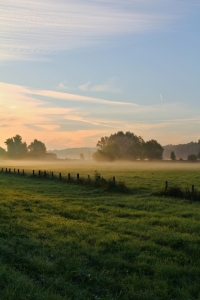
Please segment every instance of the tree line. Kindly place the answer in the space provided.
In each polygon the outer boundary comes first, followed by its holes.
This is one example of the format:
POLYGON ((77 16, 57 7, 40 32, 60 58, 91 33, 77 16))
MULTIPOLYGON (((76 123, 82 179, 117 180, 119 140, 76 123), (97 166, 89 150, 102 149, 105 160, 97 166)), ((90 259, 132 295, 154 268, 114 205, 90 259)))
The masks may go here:
MULTIPOLYGON (((183 160, 177 153, 181 146, 185 145, 178 145, 176 149, 170 148, 175 146, 170 145, 163 147, 155 140, 153 139, 145 142, 141 136, 138 136, 131 132, 118 131, 117 133, 112 134, 108 137, 106 136, 101 138, 97 143, 97 151, 93 155, 93 159, 97 161, 104 161, 127 160, 163 160, 163 152, 166 147, 168 151, 171 150, 169 154, 169 158, 174 161, 177 160, 177 156, 179 156, 179 160, 183 160)), ((45 144, 41 141, 34 139, 28 146, 26 142, 22 142, 22 137, 18 134, 13 137, 6 139, 5 144, 7 149, 0 148, 0 158, 11 159, 24 159, 28 158, 33 159, 56 159, 57 155, 53 153, 48 153, 45 144)), ((188 150, 193 150, 188 153, 198 153, 196 154, 191 154, 187 155, 187 160, 192 161, 196 161, 200 159, 200 139, 197 143, 192 143, 186 144, 184 148, 188 150)), ((83 154, 79 159, 83 159, 83 154)))
POLYGON ((112 134, 108 137, 102 137, 97 143, 97 151, 93 155, 94 160, 99 161, 103 161, 126 160, 142 160, 146 159, 151 160, 162 160, 163 148, 157 141, 153 139, 145 142, 141 136, 138 136, 131 132, 127 132, 119 131, 118 133, 112 134))
POLYGON ((176 160, 188 160, 188 156, 193 155, 194 155, 198 156, 200 152, 200 140, 196 142, 185 143, 187 144, 169 145, 167 145, 162 148, 164 148, 164 152, 163 154, 165 159, 170 159, 171 157, 171 153, 174 152, 176 157, 176 160))
MULTIPOLYGON (((188 161, 195 162, 198 160, 200 160, 200 150, 198 154, 189 154, 187 158, 188 161)), ((177 159, 174 151, 171 151, 170 159, 173 161, 176 161, 177 159)), ((179 161, 183 161, 183 158, 179 158, 179 161)))
POLYGON ((44 143, 36 139, 28 145, 27 144, 27 143, 22 141, 22 137, 18 134, 13 137, 6 139, 5 144, 7 149, 2 149, 4 148, 0 147, 0 154, 1 158, 18 159, 23 159, 27 158, 34 159, 55 159, 58 157, 53 153, 47 153, 47 151, 46 147, 44 143))

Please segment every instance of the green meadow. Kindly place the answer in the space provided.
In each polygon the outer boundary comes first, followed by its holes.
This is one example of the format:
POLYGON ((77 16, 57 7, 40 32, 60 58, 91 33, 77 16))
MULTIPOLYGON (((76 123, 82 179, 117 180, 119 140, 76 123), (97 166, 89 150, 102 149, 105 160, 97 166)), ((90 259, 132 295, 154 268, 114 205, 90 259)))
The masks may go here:
POLYGON ((50 162, 1 161, 0 168, 0 299, 25 299, 110 300, 121 299, 125 300, 156 299, 200 299, 200 202, 194 202, 183 199, 178 199, 152 196, 152 192, 164 187, 166 179, 172 185, 178 185, 189 188, 193 183, 197 189, 200 185, 200 164, 162 162, 158 164, 145 162, 141 163, 117 163, 99 164, 91 162, 50 162), (69 173, 75 178, 77 173, 84 177, 93 176, 96 169, 105 178, 116 177, 116 181, 124 181, 132 190, 131 194, 108 192, 98 188, 60 181, 55 177, 60 171, 64 177, 69 173), (56 173, 54 180, 30 176, 32 171, 44 170, 56 173), (25 169, 25 176, 13 174, 13 168, 25 169), (11 169, 11 173, 1 173, 1 167, 11 169))

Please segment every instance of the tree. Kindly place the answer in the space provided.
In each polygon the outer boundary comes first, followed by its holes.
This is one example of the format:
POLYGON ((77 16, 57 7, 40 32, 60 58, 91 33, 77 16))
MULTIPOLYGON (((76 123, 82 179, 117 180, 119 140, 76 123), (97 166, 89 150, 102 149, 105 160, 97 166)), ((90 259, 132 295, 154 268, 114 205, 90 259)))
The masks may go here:
POLYGON ((144 146, 145 151, 145 155, 148 160, 162 160, 163 148, 157 141, 152 139, 152 140, 146 142, 144 146))
POLYGON ((36 139, 35 138, 33 142, 31 142, 31 143, 28 147, 29 152, 30 156, 37 157, 42 157, 46 155, 46 151, 47 151, 45 144, 43 142, 39 141, 36 139))
POLYGON ((198 157, 199 156, 195 154, 192 154, 188 155, 188 161, 194 162, 197 161, 198 157))
POLYGON ((5 157, 6 155, 6 150, 4 148, 0 147, 0 157, 5 157))
POLYGON ((139 159, 142 160, 146 158, 149 160, 161 160, 164 148, 155 140, 150 140, 145 143, 142 137, 134 135, 136 134, 129 132, 123 133, 125 132, 120 131, 114 134, 109 137, 102 137, 97 143, 98 150, 93 155, 94 160, 106 160, 110 161, 117 160, 135 160, 139 159))
POLYGON ((125 132, 122 131, 116 132, 118 133, 113 134, 112 133, 110 137, 102 137, 97 143, 97 147, 99 148, 95 154, 94 152, 93 158, 97 160, 118 160, 122 159, 129 160, 135 160, 139 158, 142 159, 144 158, 144 154, 143 147, 144 143, 143 139, 130 132, 123 133, 125 132))
POLYGON ((176 160, 176 156, 174 152, 175 151, 171 151, 171 155, 170 156, 171 160, 175 161, 176 160))
POLYGON ((23 158, 27 156, 28 149, 27 148, 27 144, 22 142, 22 137, 19 135, 17 135, 11 138, 9 138, 3 143, 5 143, 7 147, 7 151, 8 157, 13 158, 23 158))

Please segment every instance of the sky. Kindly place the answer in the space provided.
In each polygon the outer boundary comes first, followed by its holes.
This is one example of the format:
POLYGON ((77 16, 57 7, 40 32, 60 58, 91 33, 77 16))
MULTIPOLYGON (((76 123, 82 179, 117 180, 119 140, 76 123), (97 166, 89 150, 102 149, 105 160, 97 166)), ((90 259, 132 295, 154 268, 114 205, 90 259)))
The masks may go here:
POLYGON ((0 133, 0 147, 5 148, 5 140, 19 133, 29 145, 35 138, 44 142, 48 150, 76 147, 95 147, 101 136, 108 136, 119 131, 130 131, 146 140, 155 139, 162 145, 186 143, 200 139, 200 22, 200 0, 38 0, 5 0, 0 6, 0 133))

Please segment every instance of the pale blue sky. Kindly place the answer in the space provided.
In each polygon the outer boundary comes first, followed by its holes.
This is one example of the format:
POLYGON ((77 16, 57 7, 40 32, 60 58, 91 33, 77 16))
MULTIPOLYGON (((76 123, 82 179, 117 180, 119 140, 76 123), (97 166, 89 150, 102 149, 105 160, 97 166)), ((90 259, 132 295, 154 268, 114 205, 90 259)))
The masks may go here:
POLYGON ((196 141, 200 138, 200 61, 199 57, 200 41, 200 2, 180 0, 124 0, 87 0, 83 1, 71 0, 28 0, 7 0, 1 5, 0 18, 1 27, 0 38, 0 92, 0 125, 1 129, 0 146, 3 146, 6 138, 19 134, 28 142, 36 138, 44 141, 49 149, 83 146, 95 146, 100 137, 122 130, 131 131, 147 140, 152 138, 164 145, 171 143, 175 144, 196 141))

